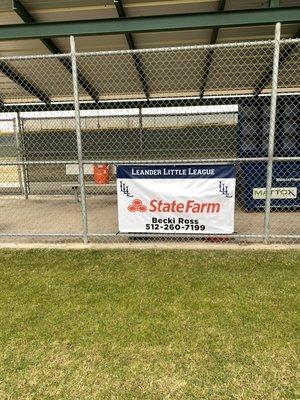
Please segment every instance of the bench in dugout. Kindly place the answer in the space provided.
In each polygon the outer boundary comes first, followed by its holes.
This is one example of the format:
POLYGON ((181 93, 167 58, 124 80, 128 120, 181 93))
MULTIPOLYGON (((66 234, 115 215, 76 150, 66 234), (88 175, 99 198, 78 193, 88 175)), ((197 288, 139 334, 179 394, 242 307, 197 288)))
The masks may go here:
MULTIPOLYGON (((80 184, 78 179, 77 181, 64 183, 61 185, 65 188, 68 188, 72 190, 76 202, 80 202, 80 184)), ((85 182, 85 187, 101 189, 112 188, 116 188, 116 182, 103 183, 99 183, 92 181, 85 182)), ((76 164, 66 164, 66 176, 77 176, 79 179, 79 166, 76 164)), ((84 164, 84 175, 90 176, 90 177, 94 178, 94 164, 84 164)), ((105 195, 105 190, 103 192, 105 195)))

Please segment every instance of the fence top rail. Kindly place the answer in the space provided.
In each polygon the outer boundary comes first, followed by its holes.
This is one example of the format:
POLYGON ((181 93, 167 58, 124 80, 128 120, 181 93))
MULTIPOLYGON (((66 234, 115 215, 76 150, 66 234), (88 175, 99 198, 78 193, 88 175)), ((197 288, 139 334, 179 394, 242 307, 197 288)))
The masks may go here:
MULTIPOLYGON (((148 53, 169 52, 194 50, 217 49, 227 48, 246 47, 251 47, 269 45, 274 44, 274 38, 269 40, 252 41, 240 42, 232 42, 213 44, 192 45, 188 46, 175 46, 171 47, 149 48, 144 49, 124 50, 94 51, 96 52, 82 52, 76 51, 76 56, 103 56, 110 55, 141 54, 148 53)), ((58 59, 66 57, 71 57, 71 53, 53 54, 42 54, 30 55, 10 56, 6 56, 0 57, 0 62, 18 60, 45 59, 58 59)), ((300 42, 300 38, 295 39, 282 39, 281 42, 284 43, 295 43, 300 42)))
POLYGON ((280 43, 285 44, 289 44, 289 43, 291 44, 296 43, 300 43, 300 38, 291 38, 289 39, 282 39, 281 38, 280 43))
POLYGON ((4 56, 0 57, 0 62, 10 61, 21 60, 43 59, 56 59, 69 58, 71 57, 71 53, 61 53, 57 54, 40 54, 30 55, 10 56, 4 56))
POLYGON ((271 40, 252 41, 242 42, 233 42, 214 44, 204 44, 200 45, 180 46, 166 47, 152 48, 148 48, 129 50, 113 50, 93 52, 76 52, 77 56, 93 56, 119 55, 134 54, 157 53, 169 52, 182 51, 203 50, 210 49, 227 48, 244 47, 252 47, 259 46, 275 44, 273 38, 271 40))
MULTIPOLYGON (((274 44, 274 39, 265 40, 240 42, 232 42, 212 44, 191 45, 187 46, 178 46, 166 47, 123 50, 115 50, 88 52, 82 52, 76 51, 76 56, 101 56, 112 55, 139 54, 150 53, 169 52, 194 50, 217 49, 227 48, 246 47, 251 47, 269 45, 274 44)), ((20 60, 43 59, 56 59, 72 57, 69 51, 68 53, 54 54, 43 54, 12 56, 4 56, 0 57, 0 62, 9 61, 20 60)), ((288 38, 286 39, 281 39, 280 42, 284 44, 295 43, 300 43, 300 38, 288 38)))

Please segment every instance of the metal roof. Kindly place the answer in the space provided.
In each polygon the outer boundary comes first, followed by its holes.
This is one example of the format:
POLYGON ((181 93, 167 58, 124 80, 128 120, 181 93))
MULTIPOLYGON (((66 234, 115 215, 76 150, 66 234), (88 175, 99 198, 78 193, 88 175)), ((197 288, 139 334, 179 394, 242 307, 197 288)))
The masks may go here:
MULTIPOLYGON (((34 19, 38 22, 46 22, 67 21, 118 18, 118 14, 113 0, 21 0, 21 3, 34 19)), ((182 14, 204 12, 214 12, 218 10, 219 0, 123 0, 123 6, 127 17, 135 17, 157 15, 182 14)), ((133 35, 136 47, 141 48, 202 44, 210 42, 212 28, 203 30, 198 30, 163 32, 137 33, 133 35)), ((253 40, 264 40, 273 38, 274 30, 272 26, 254 26, 250 27, 244 27, 220 29, 217 42, 223 42, 253 40)), ((87 38, 83 37, 77 40, 77 49, 80 51, 128 49, 124 35, 109 35, 107 36, 91 36, 87 38)), ((15 55, 48 53, 47 49, 37 40, 25 40, 23 41, 0 41, 0 55, 15 55)), ((269 0, 226 0, 224 11, 239 10, 264 9, 268 7, 269 0)), ((24 22, 12 8, 12 0, 1 0, 0 5, 0 25, 17 24, 24 24, 24 22)), ((284 25, 282 29, 282 37, 293 37, 300 28, 300 23, 284 25)), ((69 43, 67 38, 58 38, 52 41, 64 52, 69 52, 69 43)), ((299 6, 299 0, 281 0, 280 7, 290 7, 299 6)))
MULTIPOLYGON (((15 4, 21 5, 29 15, 25 17, 12 7, 12 0, 1 0, 0 5, 0 26, 15 24, 26 24, 26 17, 38 23, 65 21, 117 19, 123 16, 128 18, 145 17, 156 15, 183 15, 191 13, 216 13, 221 9, 226 11, 237 10, 263 10, 269 7, 269 0, 123 0, 120 11, 113 0, 14 0, 15 4)), ((229 50, 214 51, 214 60, 209 64, 205 52, 199 50, 197 54, 191 50, 190 56, 185 55, 185 62, 189 64, 189 68, 196 71, 195 76, 184 79, 179 67, 177 75, 175 69, 169 75, 163 70, 169 54, 161 53, 154 66, 146 52, 142 57, 151 97, 197 95, 201 73, 205 75, 205 68, 209 67, 210 72, 204 83, 205 95, 234 94, 251 93, 258 68, 262 71, 272 64, 272 47, 265 51, 265 59, 251 60, 256 67, 246 73, 247 81, 242 76, 232 74, 237 59, 243 60, 238 49, 234 49, 234 58, 229 50), (218 88, 214 80, 217 76, 218 88)), ((243 26, 226 28, 198 29, 158 32, 147 32, 107 35, 77 36, 76 41, 76 50, 80 52, 155 48, 246 41, 268 40, 274 38, 274 25, 264 25, 262 26, 243 26)), ((3 103, 56 101, 71 99, 72 89, 70 70, 57 59, 48 59, 47 63, 57 70, 57 81, 51 76, 51 82, 47 81, 42 60, 31 60, 31 64, 26 60, 4 63, 22 77, 23 85, 19 78, 11 79, 12 72, 1 69, 0 76, 0 98, 3 103)), ((143 71, 138 71, 138 66, 132 62, 132 55, 122 58, 123 65, 118 73, 116 67, 117 57, 95 57, 93 66, 78 62, 82 74, 81 99, 87 101, 97 97, 99 92, 99 99, 144 98, 147 93, 148 88, 143 85, 142 78, 143 71), (109 65, 116 72, 114 77, 117 87, 113 88, 109 80, 109 65), (95 66, 103 74, 97 78, 94 73, 95 66)), ((0 40, 0 57, 45 54, 56 52, 66 53, 70 51, 69 37, 59 37, 54 39, 0 40)), ((300 22, 282 25, 282 38, 290 38, 299 34, 300 22)), ((280 0, 280 7, 299 7, 299 0, 280 0)), ((178 51, 172 58, 174 65, 180 63, 182 55, 178 51)), ((243 59, 248 62, 251 57, 250 51, 243 59)))

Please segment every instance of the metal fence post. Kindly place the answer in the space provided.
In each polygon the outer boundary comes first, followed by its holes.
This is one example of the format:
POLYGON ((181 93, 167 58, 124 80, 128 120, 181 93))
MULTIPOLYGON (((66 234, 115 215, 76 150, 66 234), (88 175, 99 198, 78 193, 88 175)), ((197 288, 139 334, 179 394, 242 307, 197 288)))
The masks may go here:
POLYGON ((20 115, 18 111, 17 113, 14 122, 14 130, 16 143, 17 153, 17 157, 18 161, 22 162, 22 164, 18 166, 18 169, 19 181, 22 193, 24 195, 25 199, 28 199, 28 190, 27 186, 26 177, 27 176, 25 166, 23 162, 24 159, 23 154, 23 150, 22 141, 20 136, 21 130, 21 126, 20 115))
POLYGON ((139 130, 140 152, 140 157, 142 160, 143 154, 143 120, 142 107, 139 107, 139 130))
POLYGON ((273 169, 274 147, 275 138, 276 118, 277 93, 278 81, 279 58, 280 54, 280 46, 281 24, 280 22, 277 22, 275 28, 274 52, 273 59, 272 88, 271 96, 270 115, 269 133, 268 154, 267 169, 266 192, 265 210, 264 219, 264 243, 269 243, 270 229, 270 217, 271 201, 272 187, 273 169))
POLYGON ((74 100, 75 121, 76 131, 77 146, 78 160, 79 178, 81 205, 82 222, 83 232, 83 240, 85 244, 88 242, 88 225, 87 212, 86 195, 84 181, 84 170, 82 150, 82 145, 81 130, 80 119, 79 98, 78 87, 77 64, 75 48, 75 41, 73 36, 70 36, 71 59, 73 84, 74 100))

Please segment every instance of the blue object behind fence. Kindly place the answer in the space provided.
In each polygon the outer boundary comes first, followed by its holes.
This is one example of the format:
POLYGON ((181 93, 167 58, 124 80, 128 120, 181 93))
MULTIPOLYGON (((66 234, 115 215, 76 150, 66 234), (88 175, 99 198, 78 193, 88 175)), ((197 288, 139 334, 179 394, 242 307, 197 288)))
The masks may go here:
MULTIPOLYGON (((238 157, 267 157, 268 153, 269 115, 270 104, 269 99, 262 99, 256 100, 247 100, 241 103, 239 107, 237 149, 238 157)), ((277 107, 275 142, 274 157, 300 157, 300 96, 285 96, 278 98, 277 107)), ((274 161, 273 172, 271 209, 290 210, 295 209, 300 207, 300 162, 296 161, 274 161)), ((241 200, 244 208, 249 211, 263 210, 265 205, 265 195, 267 162, 252 161, 243 163, 241 167, 241 200)))

